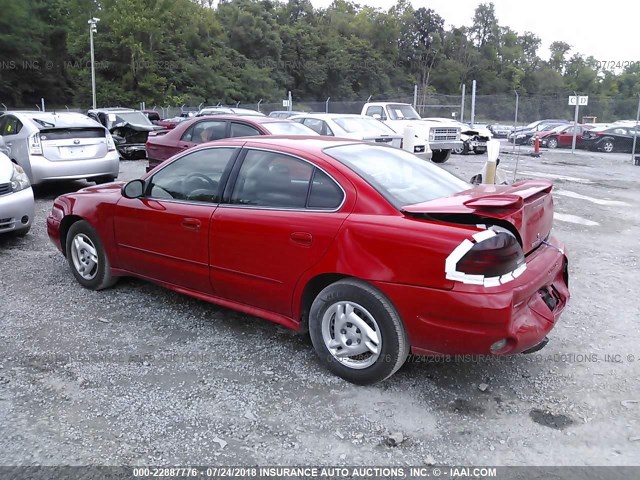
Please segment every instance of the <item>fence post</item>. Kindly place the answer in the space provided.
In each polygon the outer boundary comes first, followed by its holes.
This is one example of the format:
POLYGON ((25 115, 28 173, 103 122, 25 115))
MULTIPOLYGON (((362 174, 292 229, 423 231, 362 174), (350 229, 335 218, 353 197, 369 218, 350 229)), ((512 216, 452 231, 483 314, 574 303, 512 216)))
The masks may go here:
POLYGON ((291 91, 288 91, 288 111, 292 111, 292 96, 291 91))
POLYGON ((258 103, 257 104, 257 109, 259 113, 260 111, 260 106, 263 100, 264 99, 260 99, 258 103))
POLYGON ((461 108, 460 113, 460 122, 463 122, 464 120, 465 99, 466 89, 466 84, 463 83, 462 86, 461 108))
POLYGON ((574 91, 576 102, 574 117, 574 130, 572 142, 572 154, 575 154, 575 150, 577 135, 577 129, 579 114, 579 98, 578 94, 574 91))
POLYGON ((476 91, 476 80, 472 80, 472 90, 471 111, 471 119, 470 117, 471 123, 471 128, 475 127, 474 126, 475 118, 475 111, 476 91))
POLYGON ((413 105, 414 109, 417 109, 417 105, 418 89, 418 85, 416 84, 414 84, 414 88, 413 105))
POLYGON ((640 166, 640 154, 637 158, 635 155, 637 142, 637 137, 640 120, 640 94, 639 96, 638 107, 636 119, 636 124, 634 132, 634 137, 632 149, 632 161, 635 166, 640 166))
MULTIPOLYGON (((514 130, 514 133, 517 128, 518 118, 519 97, 517 90, 514 90, 516 97, 515 112, 514 127, 513 132, 514 130)), ((515 135, 513 138, 513 151, 515 152, 516 141, 515 140, 515 135)), ((515 178, 515 172, 514 174, 514 180, 515 178)))
POLYGON ((329 113, 329 102, 331 97, 328 97, 325 103, 325 113, 329 113))

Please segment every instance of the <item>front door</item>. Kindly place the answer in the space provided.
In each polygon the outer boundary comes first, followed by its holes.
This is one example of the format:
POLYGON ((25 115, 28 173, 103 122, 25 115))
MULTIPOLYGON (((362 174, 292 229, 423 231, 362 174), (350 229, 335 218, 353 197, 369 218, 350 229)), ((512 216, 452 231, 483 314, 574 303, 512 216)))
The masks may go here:
POLYGON ((172 162, 148 179, 144 197, 139 199, 122 198, 118 203, 114 218, 114 229, 122 268, 142 276, 200 292, 211 293, 209 277, 209 231, 211 218, 217 207, 224 178, 239 149, 229 147, 204 149, 189 153, 172 162))

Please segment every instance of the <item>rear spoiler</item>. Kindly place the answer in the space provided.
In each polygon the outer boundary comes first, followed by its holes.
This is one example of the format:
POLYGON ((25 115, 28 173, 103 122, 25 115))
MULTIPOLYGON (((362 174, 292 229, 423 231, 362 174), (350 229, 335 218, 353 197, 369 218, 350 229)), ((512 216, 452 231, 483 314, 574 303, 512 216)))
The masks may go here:
POLYGON ((541 193, 550 193, 554 185, 550 182, 545 182, 541 185, 531 185, 530 181, 519 181, 510 186, 516 188, 518 193, 492 194, 474 198, 464 201, 462 204, 468 207, 478 209, 505 208, 521 208, 525 200, 540 194, 541 193), (527 189, 519 189, 517 188, 529 184, 527 189))

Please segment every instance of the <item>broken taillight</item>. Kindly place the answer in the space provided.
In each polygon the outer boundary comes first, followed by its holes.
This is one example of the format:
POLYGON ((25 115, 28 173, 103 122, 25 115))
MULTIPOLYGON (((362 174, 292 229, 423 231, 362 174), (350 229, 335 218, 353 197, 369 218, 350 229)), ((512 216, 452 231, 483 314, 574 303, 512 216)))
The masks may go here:
POLYGON ((485 277, 499 277, 514 271, 522 265, 525 261, 523 250, 517 240, 511 233, 504 232, 500 232, 495 235, 474 244, 472 248, 458 261, 456 270, 461 273, 472 275, 482 275, 485 277))

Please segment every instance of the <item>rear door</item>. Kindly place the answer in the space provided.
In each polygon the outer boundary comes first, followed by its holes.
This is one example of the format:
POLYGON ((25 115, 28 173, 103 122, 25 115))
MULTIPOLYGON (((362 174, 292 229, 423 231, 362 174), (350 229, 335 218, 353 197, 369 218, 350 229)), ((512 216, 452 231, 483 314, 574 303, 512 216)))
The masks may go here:
POLYGON ((114 220, 115 235, 122 267, 138 275, 191 290, 211 294, 211 285, 209 279, 209 230, 211 217, 217 207, 222 187, 231 165, 240 148, 231 147, 213 147, 188 153, 164 167, 147 180, 146 196, 141 199, 128 199, 123 197, 118 203, 114 220))
POLYGON ((319 261, 330 245, 348 213, 342 207, 345 197, 343 189, 323 171, 301 158, 277 152, 249 148, 238 170, 234 182, 225 193, 224 201, 213 215, 211 230, 211 281, 215 295, 237 302, 284 315, 291 316, 293 290, 300 276, 319 261))

